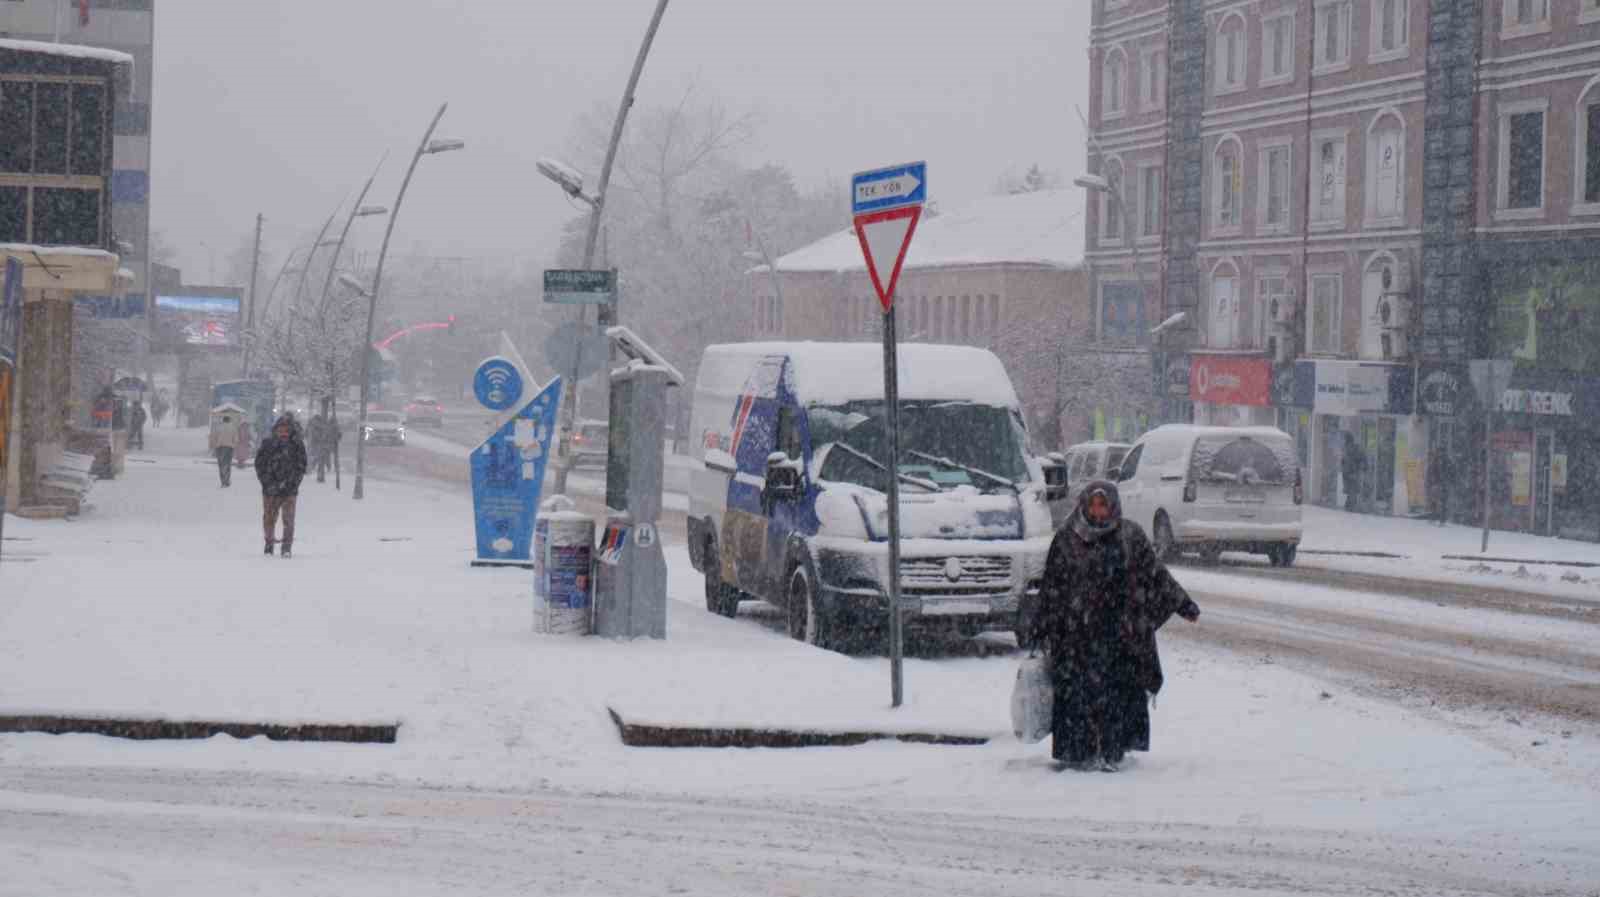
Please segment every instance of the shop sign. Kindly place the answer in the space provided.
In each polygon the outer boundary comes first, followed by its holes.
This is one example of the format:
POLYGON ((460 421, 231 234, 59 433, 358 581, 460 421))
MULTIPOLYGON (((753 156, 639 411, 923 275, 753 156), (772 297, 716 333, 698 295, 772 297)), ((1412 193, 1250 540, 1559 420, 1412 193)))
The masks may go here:
POLYGON ((1338 416, 1357 416, 1363 414, 1411 414, 1412 368, 1402 365, 1325 360, 1315 362, 1315 396, 1313 408, 1319 414, 1338 416))
POLYGON ((1425 365, 1420 368, 1417 402, 1418 413, 1444 417, 1454 416, 1464 409, 1464 402, 1468 394, 1464 391, 1469 385, 1460 368, 1453 366, 1425 365))
POLYGON ((1574 416, 1572 393, 1542 391, 1522 389, 1508 389, 1502 392, 1497 410, 1503 412, 1563 416, 1574 416))
POLYGON ((1272 370, 1269 360, 1258 356, 1215 356, 1197 355, 1192 358, 1190 380, 1190 397, 1195 401, 1217 404, 1268 407, 1271 403, 1272 370))

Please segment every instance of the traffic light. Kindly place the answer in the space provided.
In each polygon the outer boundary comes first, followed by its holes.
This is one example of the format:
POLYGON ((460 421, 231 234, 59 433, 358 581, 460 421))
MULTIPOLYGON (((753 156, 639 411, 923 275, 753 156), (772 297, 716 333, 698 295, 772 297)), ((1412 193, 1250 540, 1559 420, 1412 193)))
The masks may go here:
POLYGON ((456 331, 456 316, 452 314, 447 317, 446 336, 454 336, 456 331))

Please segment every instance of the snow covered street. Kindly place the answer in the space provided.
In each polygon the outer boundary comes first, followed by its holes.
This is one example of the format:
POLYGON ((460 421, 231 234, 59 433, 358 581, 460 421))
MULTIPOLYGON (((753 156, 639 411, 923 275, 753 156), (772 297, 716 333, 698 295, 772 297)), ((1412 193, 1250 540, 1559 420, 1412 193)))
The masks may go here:
POLYGON ((388 463, 411 449, 375 452, 365 502, 311 481, 303 486, 294 560, 259 555, 259 495, 248 469, 221 491, 198 431, 156 431, 123 478, 95 486, 93 510, 74 522, 9 520, 0 581, 0 711, 293 721, 400 722, 395 746, 236 741, 138 742, 83 735, 0 735, 0 894, 214 893, 222 881, 270 892, 745 893, 1205 893, 1592 894, 1600 875, 1600 737, 1592 717, 1499 712, 1478 694, 1454 703, 1383 688, 1396 669, 1297 654, 1281 638, 1390 655, 1595 691, 1594 620, 1436 603, 1184 566, 1178 574, 1206 611, 1197 627, 1175 622, 1162 636, 1168 683, 1153 714, 1154 746, 1116 775, 1055 773, 1046 744, 1020 745, 1010 735, 1006 704, 1017 655, 1008 638, 985 637, 980 652, 928 646, 906 661, 907 707, 889 710, 887 660, 821 652, 783 637, 758 605, 730 621, 705 612, 700 584, 679 543, 667 551, 673 574, 667 641, 626 643, 533 635, 527 572, 472 569, 470 498, 461 485, 388 463), (635 750, 621 746, 606 708, 653 723, 938 729, 992 737, 982 748, 892 744, 794 750, 635 750))

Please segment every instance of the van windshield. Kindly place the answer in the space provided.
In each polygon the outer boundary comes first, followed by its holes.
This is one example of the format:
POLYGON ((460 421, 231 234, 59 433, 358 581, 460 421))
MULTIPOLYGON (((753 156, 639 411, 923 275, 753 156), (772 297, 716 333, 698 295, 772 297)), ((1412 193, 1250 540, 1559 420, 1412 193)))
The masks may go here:
POLYGON ((1190 464, 1190 475, 1197 482, 1256 484, 1263 485, 1289 485, 1293 483, 1298 465, 1293 446, 1287 439, 1268 443, 1250 436, 1203 436, 1196 441, 1190 464))
MULTIPOLYGON (((1024 452, 1025 436, 1021 423, 1010 409, 964 401, 901 401, 900 408, 899 472, 949 488, 967 484, 985 491, 1006 488, 994 478, 1020 483, 1029 479, 1024 452)), ((881 462, 887 458, 886 402, 870 400, 810 407, 808 413, 812 445, 818 450, 838 442, 881 462)), ((887 486, 885 472, 848 451, 829 453, 818 476, 823 480, 854 483, 883 491, 887 486)))

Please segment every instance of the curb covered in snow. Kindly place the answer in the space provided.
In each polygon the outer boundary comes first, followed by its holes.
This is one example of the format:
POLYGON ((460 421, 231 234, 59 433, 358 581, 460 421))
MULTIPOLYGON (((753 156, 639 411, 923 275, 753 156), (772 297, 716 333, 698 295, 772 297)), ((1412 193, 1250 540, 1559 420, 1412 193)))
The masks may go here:
POLYGON ((661 726, 625 722, 617 710, 607 707, 624 745, 632 747, 690 748, 792 748, 838 746, 856 746, 877 740, 893 740, 910 743, 952 746, 980 746, 989 743, 988 737, 918 732, 893 733, 861 731, 851 732, 833 732, 760 728, 661 726))
POLYGON ((70 717, 47 715, 0 715, 0 733, 91 734, 139 740, 205 739, 222 733, 241 739, 263 736, 275 741, 333 742, 393 744, 396 740, 398 724, 355 724, 333 723, 285 724, 70 717))

